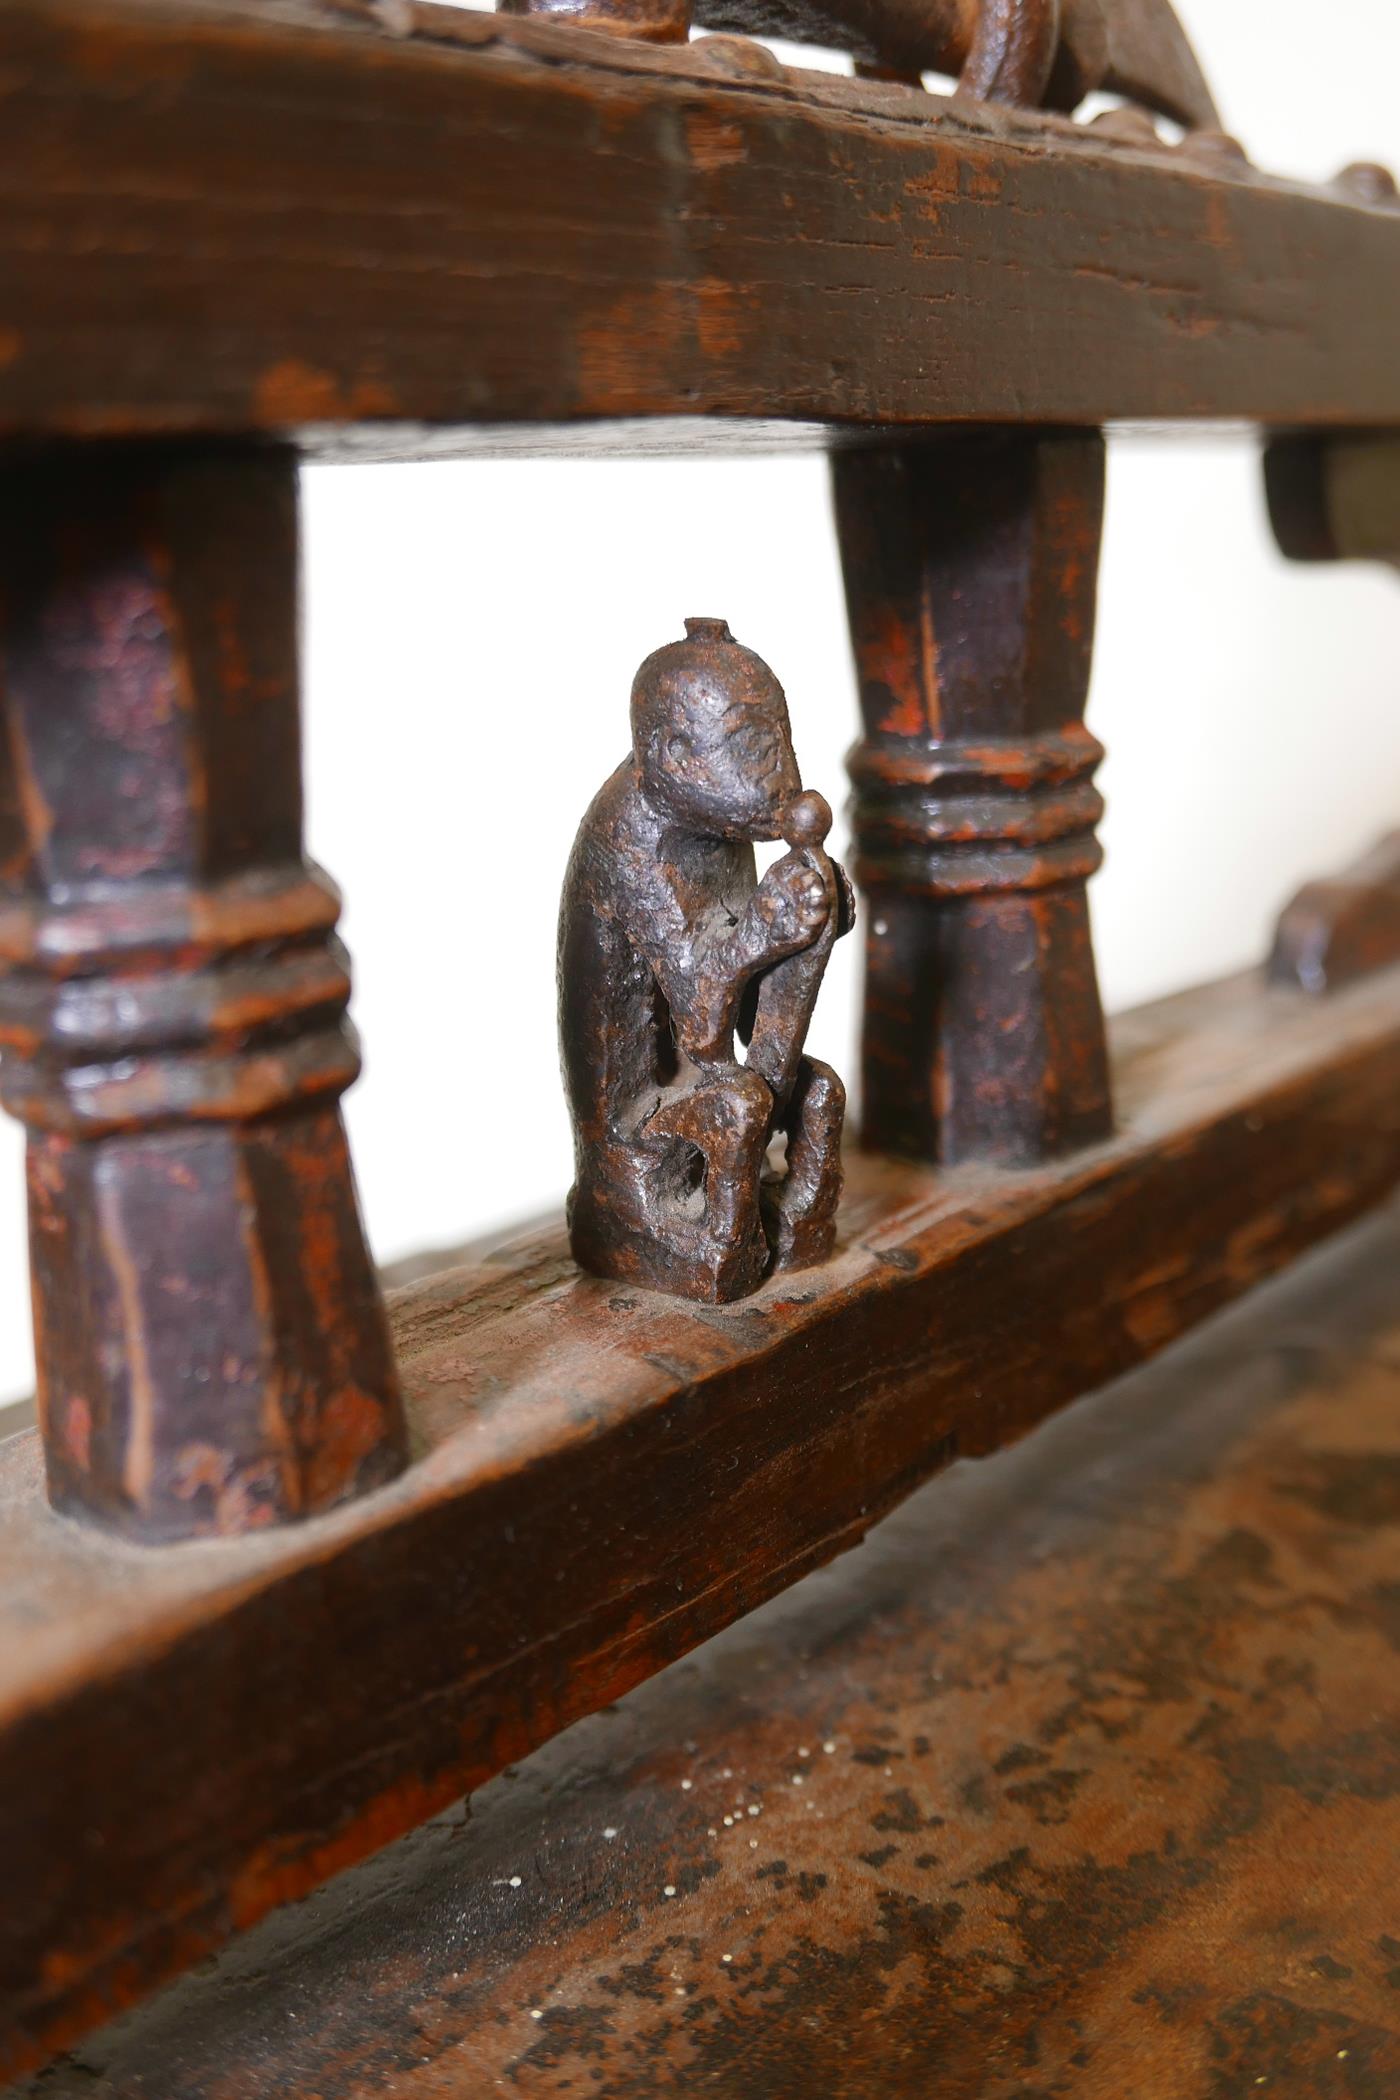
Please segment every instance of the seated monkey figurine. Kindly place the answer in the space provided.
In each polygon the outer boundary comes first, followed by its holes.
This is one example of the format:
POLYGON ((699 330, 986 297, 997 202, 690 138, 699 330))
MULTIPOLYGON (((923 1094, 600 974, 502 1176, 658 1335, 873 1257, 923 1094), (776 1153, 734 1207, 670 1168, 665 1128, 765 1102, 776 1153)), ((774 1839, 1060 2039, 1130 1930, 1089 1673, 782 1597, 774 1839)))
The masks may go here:
POLYGON ((822 850, 832 816, 822 796, 801 789, 784 692, 763 660, 734 641, 724 620, 687 619, 687 639, 659 649, 642 664, 631 691, 632 752, 596 796, 580 827, 564 885, 559 940, 562 1061, 575 1135, 576 1178, 568 1209, 573 1255, 584 1270, 713 1303, 751 1293, 773 1267, 810 1267, 831 1253, 840 1188, 844 1086, 831 1068, 803 1054, 808 1025, 832 945, 854 922, 853 894, 843 871, 822 850), (783 838, 791 849, 757 880, 753 843, 783 838), (767 1159, 777 1137, 786 1137, 785 1171, 767 1159))

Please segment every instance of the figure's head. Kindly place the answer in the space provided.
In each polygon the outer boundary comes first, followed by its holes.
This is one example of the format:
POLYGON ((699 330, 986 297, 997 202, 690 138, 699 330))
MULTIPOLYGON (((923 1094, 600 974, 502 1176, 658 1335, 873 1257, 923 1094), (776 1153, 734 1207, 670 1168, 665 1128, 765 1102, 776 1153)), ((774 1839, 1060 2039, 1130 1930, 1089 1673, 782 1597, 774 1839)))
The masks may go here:
POLYGON ((634 754, 648 799, 686 827, 704 835, 756 841, 775 840, 780 836, 784 813, 801 789, 784 692, 768 666, 754 653, 735 642, 724 620, 693 618, 685 621, 687 639, 656 650, 640 667, 632 688, 631 709, 634 754))

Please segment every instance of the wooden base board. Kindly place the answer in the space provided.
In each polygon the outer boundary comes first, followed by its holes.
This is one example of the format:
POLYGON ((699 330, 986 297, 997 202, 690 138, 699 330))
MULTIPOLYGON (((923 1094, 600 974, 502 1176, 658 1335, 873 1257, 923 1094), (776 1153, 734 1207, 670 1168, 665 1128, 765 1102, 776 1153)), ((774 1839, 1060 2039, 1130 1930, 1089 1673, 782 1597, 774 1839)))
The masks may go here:
POLYGON ((739 1306, 703 1308, 579 1277, 557 1226, 511 1238, 466 1266, 395 1293, 392 1318, 419 1456, 404 1479, 354 1507, 261 1539, 141 1552, 54 1518, 43 1505, 37 1440, 21 1435, 0 1450, 0 1847, 9 1895, 0 1915, 0 2069, 13 2076, 254 1921, 404 1831, 856 1541, 877 1517, 952 1458, 992 1452, 1068 1401, 1147 1356, 1384 1196, 1400 1177, 1400 971, 1316 1003, 1247 975, 1137 1012, 1114 1029, 1120 1132, 1108 1143, 1034 1174, 942 1174, 878 1159, 852 1160, 838 1256, 822 1271, 780 1278, 739 1306))
POLYGON ((844 1558, 521 1764, 459 1807, 264 1925, 35 2083, 28 2100, 561 2100, 932 2100, 1390 2100, 1400 2088, 1400 1989, 1395 1862, 1400 1853, 1400 1208, 1389 1206, 1147 1366, 1062 1414, 1014 1450, 930 1485, 844 1558))

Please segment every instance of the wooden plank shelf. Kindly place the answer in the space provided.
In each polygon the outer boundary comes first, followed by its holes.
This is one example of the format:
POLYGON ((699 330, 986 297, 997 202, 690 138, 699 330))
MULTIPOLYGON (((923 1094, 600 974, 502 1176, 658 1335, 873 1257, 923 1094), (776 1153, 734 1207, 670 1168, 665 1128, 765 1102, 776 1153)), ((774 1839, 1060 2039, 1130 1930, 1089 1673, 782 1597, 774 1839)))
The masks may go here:
POLYGON ((1267 177, 1205 137, 1174 148, 1114 138, 1063 118, 972 108, 901 86, 733 60, 703 44, 656 50, 550 22, 508 20, 404 0, 392 10, 311 0, 9 0, 0 13, 0 435, 282 433, 324 456, 417 456, 524 441, 539 449, 694 440, 906 429, 946 421, 1076 424, 1201 420, 1358 427, 1400 424, 1400 207, 1359 187, 1312 189, 1267 177))
POLYGON ((1379 2100, 1400 2090, 1394 1861, 1400 1850, 1400 1676, 1394 1661, 1400 1473, 1400 1211, 1392 1204, 1158 1359, 1063 1414, 989 1466, 962 1467, 913 1498, 849 1555, 510 1771, 476 1797, 262 1926, 24 2090, 36 2100, 234 2100, 300 2094, 356 2100, 456 2100, 601 2092, 610 2100, 808 2100, 1026 2100, 1030 2092, 1172 2100, 1234 2095, 1379 2100))
POLYGON ((1032 1174, 937 1173, 883 1159, 852 1159, 838 1255, 822 1271, 778 1277, 754 1298, 716 1309, 599 1283, 573 1270, 559 1226, 524 1233, 393 1296, 393 1325, 418 1457, 403 1480, 333 1515, 240 1542, 139 1551, 56 1517, 45 1507, 33 1433, 0 1447, 0 1859, 27 1901, 0 1911, 0 2070, 14 2076, 260 1916, 388 1841, 857 1541, 875 1519, 943 1465, 998 1449, 1060 1406, 1149 1355, 1385 1195, 1400 1178, 1400 970, 1315 1003, 1249 975, 1140 1010, 1114 1030, 1119 1132, 1103 1145, 1032 1174))

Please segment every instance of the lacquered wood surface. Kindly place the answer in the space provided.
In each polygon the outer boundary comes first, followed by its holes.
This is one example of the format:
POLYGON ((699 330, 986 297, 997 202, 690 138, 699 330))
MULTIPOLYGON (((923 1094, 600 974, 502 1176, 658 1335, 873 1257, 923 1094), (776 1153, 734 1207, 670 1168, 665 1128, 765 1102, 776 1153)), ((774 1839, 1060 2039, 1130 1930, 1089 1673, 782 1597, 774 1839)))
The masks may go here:
POLYGON ((13 1438, 0 1452, 0 1855, 17 1898, 0 1909, 0 2020, 10 2073, 118 2009, 267 1911, 362 1857, 858 1540, 876 1517, 953 1458, 994 1451, 1073 1398, 1136 1363, 1384 1196, 1400 1177, 1400 979, 1392 972, 1319 1003, 1246 976, 1145 1009, 1116 1026, 1119 1130, 1113 1141, 1031 1174, 954 1173, 852 1157, 838 1253, 823 1270, 778 1280, 735 1307, 694 1306, 578 1276, 559 1226, 524 1235, 390 1299, 416 1458, 401 1483, 284 1534, 145 1554, 64 1522, 43 1507, 35 1439, 13 1438))
POLYGON ((533 446, 638 440, 586 428, 601 418, 637 418, 660 434, 712 417, 722 444, 739 424, 885 428, 950 421, 1070 423, 1206 419, 1318 426, 1400 424, 1400 208, 1341 188, 1308 189, 1263 175, 1207 137, 1179 149, 1090 130, 1067 119, 949 104, 916 88, 795 71, 700 44, 659 50, 551 22, 512 21, 408 0, 383 12, 354 0, 7 0, 0 22, 0 433, 286 432, 310 449, 404 455, 497 445, 496 425, 531 425, 533 446))
POLYGON ((1400 1216, 1391 1208, 1139 1372, 1070 1410, 1010 1454, 952 1471, 842 1560, 508 1773, 417 1835, 259 1931, 33 2090, 48 2100, 477 2100, 478 2095, 880 2100, 1387 2100, 1400 2086, 1400 1939, 1394 1862, 1400 1847, 1400 1216))

